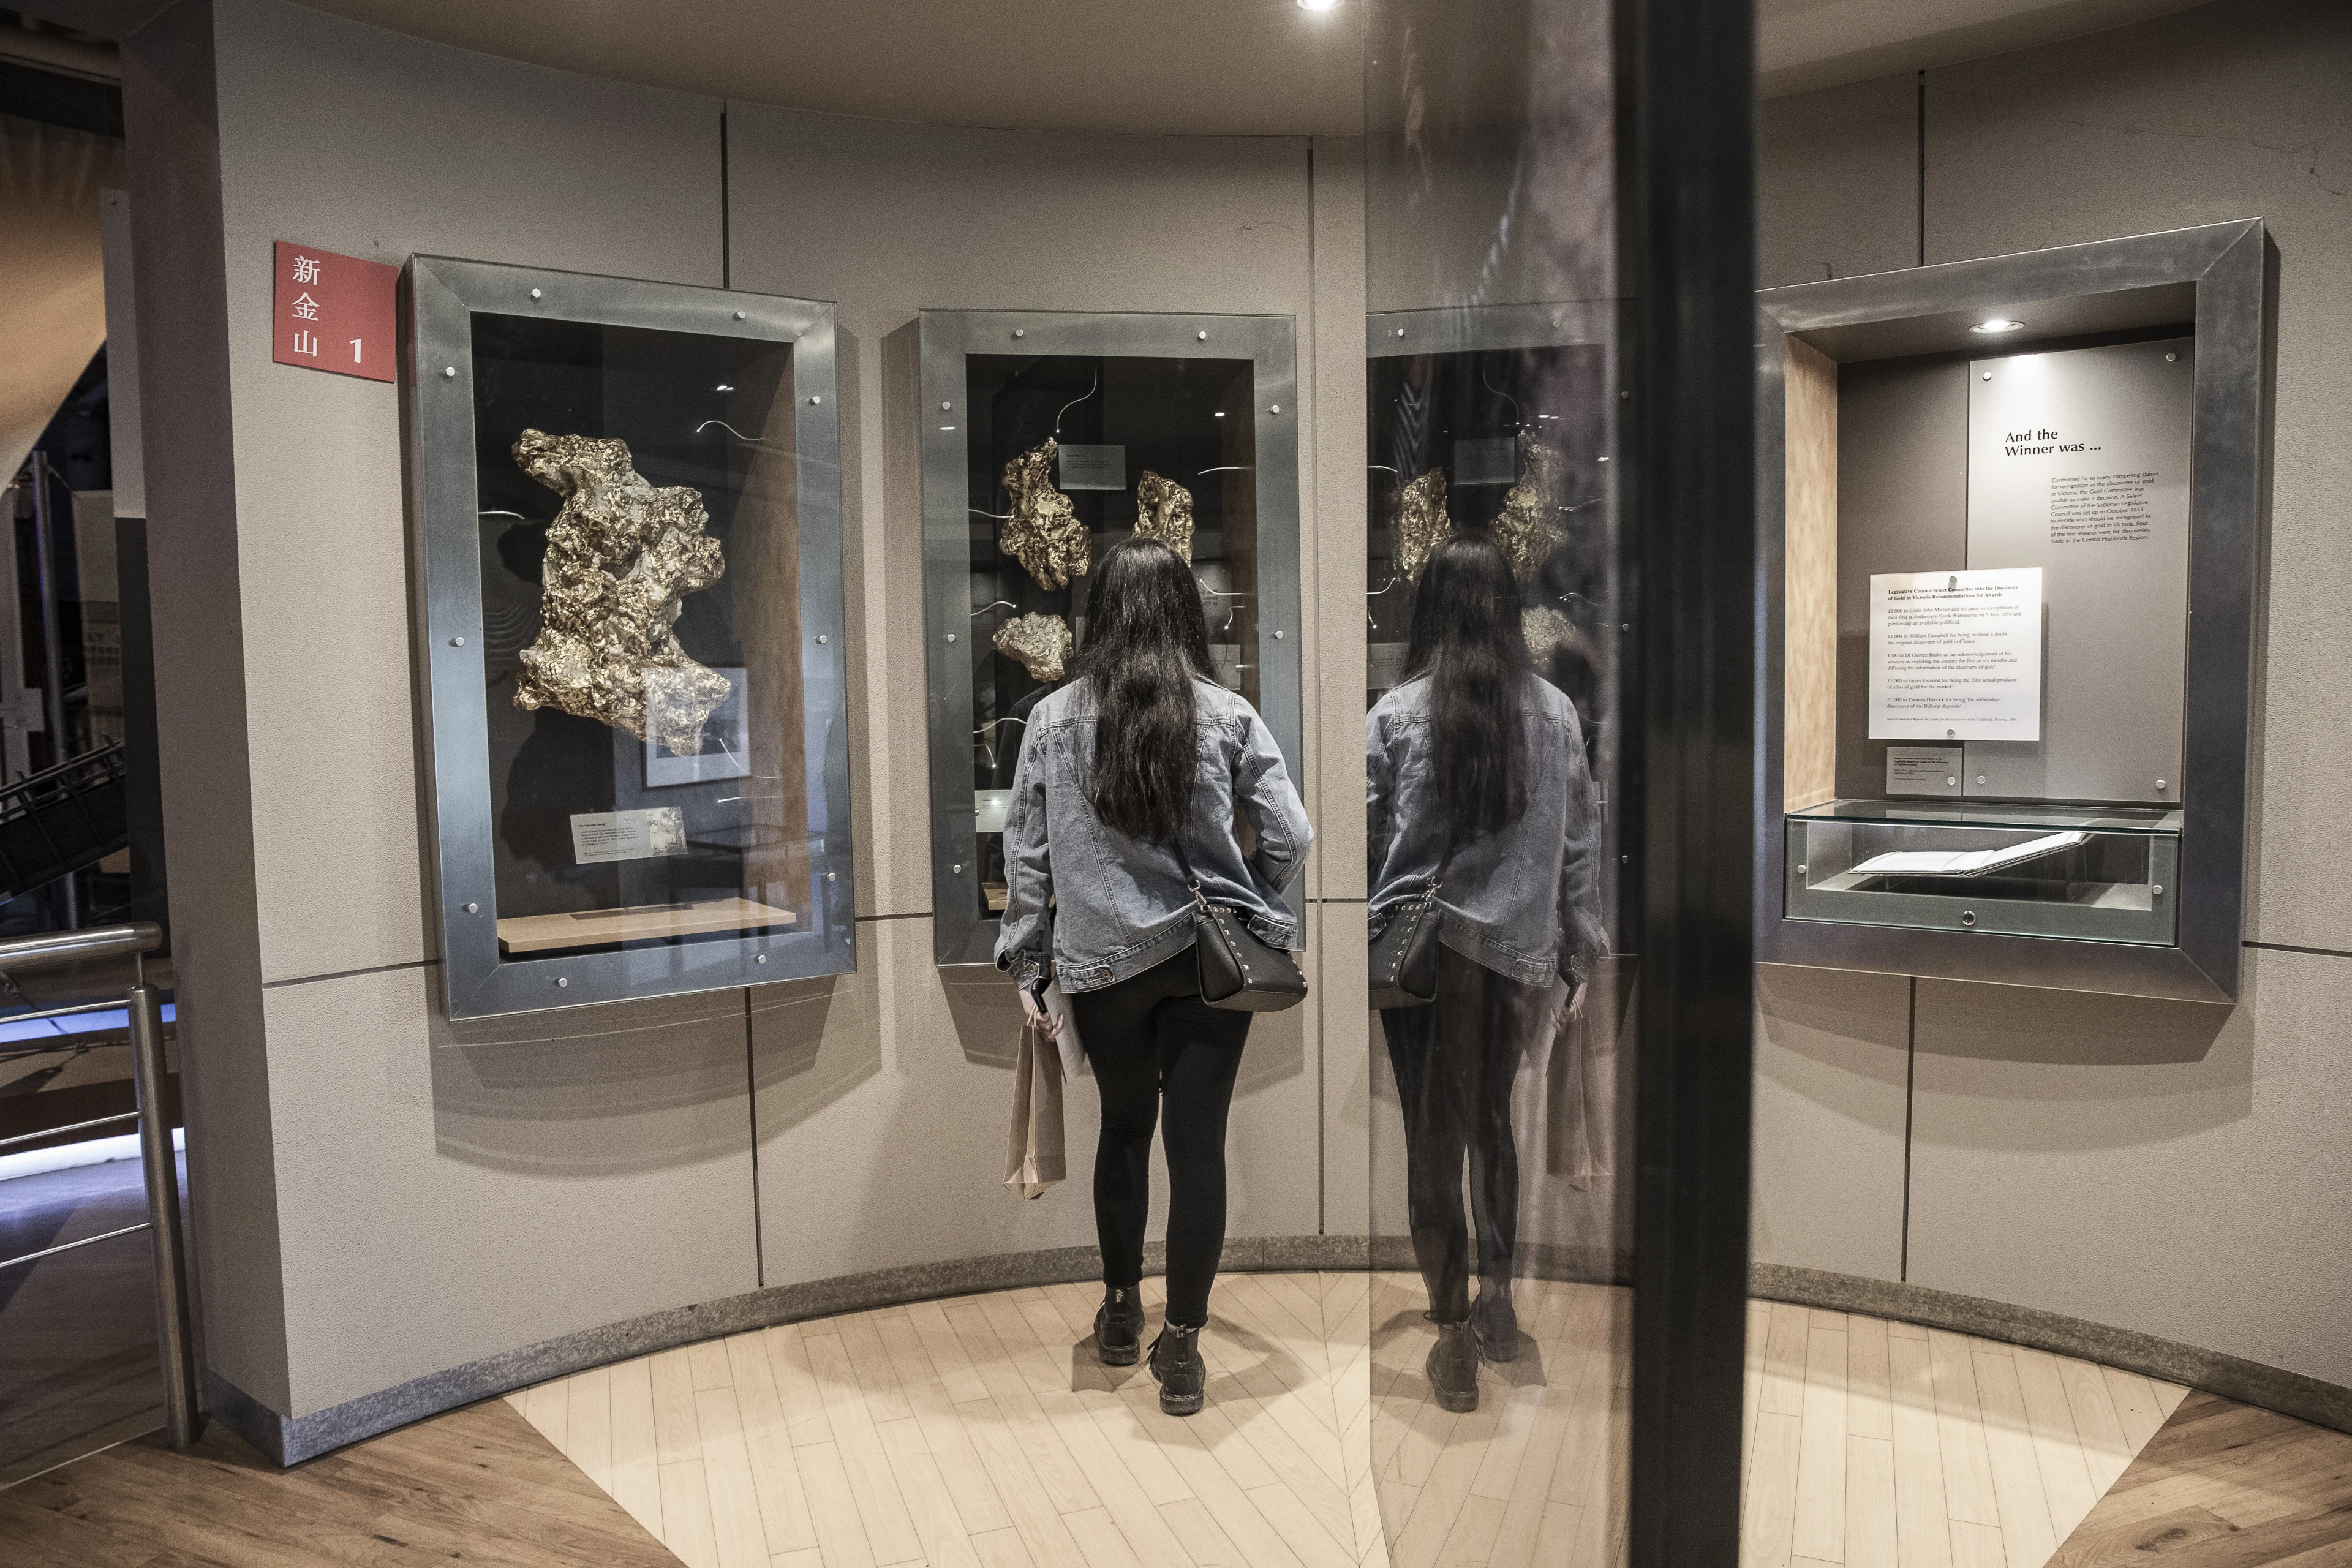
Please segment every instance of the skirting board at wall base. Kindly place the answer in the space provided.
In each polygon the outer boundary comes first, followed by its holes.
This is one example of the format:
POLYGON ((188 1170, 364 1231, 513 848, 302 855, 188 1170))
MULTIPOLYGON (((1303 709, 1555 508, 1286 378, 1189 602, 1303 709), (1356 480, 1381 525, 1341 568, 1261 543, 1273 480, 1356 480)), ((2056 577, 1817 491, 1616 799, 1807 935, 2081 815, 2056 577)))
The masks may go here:
POLYGON ((1782 1266, 1751 1265, 1752 1297, 1906 1321, 2080 1358, 2189 1386, 2352 1434, 2352 1389, 2214 1351, 2038 1310, 1881 1279, 1782 1266))
MULTIPOLYGON (((207 1370, 204 1392, 206 1412, 280 1466, 291 1466, 435 1415, 586 1369, 705 1340, 781 1324, 949 1296, 1100 1279, 1100 1254, 1095 1247, 1073 1247, 959 1259, 777 1287, 595 1328, 476 1361, 304 1415, 287 1417, 207 1370)), ((1371 1241, 1362 1235, 1229 1238, 1221 1265, 1225 1272, 1365 1270, 1371 1265, 1371 1241)), ((1164 1247, 1153 1242, 1146 1249, 1146 1271, 1164 1272, 1164 1247)))

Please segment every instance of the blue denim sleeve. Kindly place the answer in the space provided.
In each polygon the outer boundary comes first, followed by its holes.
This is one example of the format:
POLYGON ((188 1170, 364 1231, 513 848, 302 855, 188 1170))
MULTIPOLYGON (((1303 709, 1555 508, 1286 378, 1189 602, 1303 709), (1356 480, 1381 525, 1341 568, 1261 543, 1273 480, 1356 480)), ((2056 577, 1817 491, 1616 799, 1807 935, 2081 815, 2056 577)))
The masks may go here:
POLYGON ((1008 889, 994 955, 998 967, 1012 973, 1018 984, 1027 989, 1051 970, 1050 911, 1053 886, 1045 807, 1045 780, 1039 756, 1046 749, 1033 739, 1020 751, 1003 840, 1008 889))
POLYGON ((1394 769, 1386 741, 1385 727, 1377 710, 1366 714, 1366 803, 1368 891, 1377 894, 1376 881, 1385 861, 1393 830, 1394 769))
POLYGON ((1286 891, 1300 868, 1315 837, 1302 802, 1288 778, 1284 759, 1270 731, 1254 711, 1247 715, 1235 763, 1234 793, 1256 837, 1256 850, 1251 858, 1251 869, 1276 895, 1286 891))
POLYGON ((1560 965, 1578 983, 1589 980, 1600 959, 1607 954, 1610 946, 1599 898, 1604 841, 1603 826, 1580 726, 1571 713, 1567 725, 1569 812, 1559 889, 1560 965))

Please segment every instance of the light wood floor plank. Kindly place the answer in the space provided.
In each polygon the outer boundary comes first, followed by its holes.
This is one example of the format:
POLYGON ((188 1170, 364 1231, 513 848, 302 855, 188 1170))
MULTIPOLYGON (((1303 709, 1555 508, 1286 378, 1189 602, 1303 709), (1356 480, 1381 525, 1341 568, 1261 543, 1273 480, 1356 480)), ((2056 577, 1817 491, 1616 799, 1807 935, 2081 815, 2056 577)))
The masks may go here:
POLYGON ((613 1374, 609 1367, 597 1367, 567 1378, 567 1438, 556 1446, 609 1495, 614 1491, 610 1387, 613 1374))
POLYGON ((1892 1439, 1849 1436, 1848 1442, 1843 1563, 1848 1568, 1901 1568, 1897 1520, 1898 1507, 1892 1439))
POLYGON ((2080 1434, 2076 1428, 2058 1358, 2044 1352, 2018 1346, 2012 1354, 2055 1539, 2063 1542, 2090 1512, 2099 1494, 2094 1488, 2080 1434))
POLYGON ((608 1384, 613 1434, 613 1480, 609 1495, 657 1539, 666 1539, 661 1510, 656 1435, 649 1360, 642 1358, 611 1367, 608 1384))
POLYGON ((1847 1467, 1846 1373, 1848 1335, 1843 1330, 1822 1327, 1824 1316, 1843 1326, 1845 1315, 1815 1313, 1809 1334, 1791 1550, 1792 1555, 1835 1563, 1844 1555, 1845 1482, 1847 1467))
POLYGON ((796 1541, 772 1544, 767 1539, 751 1458, 734 1390, 728 1386, 696 1391, 698 1421, 703 1451, 703 1470, 720 1568, 761 1568, 779 1547, 798 1546, 796 1541))
POLYGON ((1890 1325, 1889 1352, 1894 1458, 1895 1474, 1898 1555, 1903 1568, 1949 1568, 1951 1551, 1939 1427, 1934 1391, 1931 1347, 1924 1333, 1916 1336, 1895 1334, 1890 1325))
POLYGON ((665 1466, 699 1460, 700 1453, 692 1372, 692 1360, 687 1348, 659 1352, 650 1358, 657 1458, 665 1466))
POLYGON ((2156 1394, 2148 1380, 2139 1374, 2110 1367, 2100 1368, 2131 1451, 2137 1453, 2164 1423, 2156 1394))
POLYGON ((1971 1352, 2005 1554, 2009 1568, 2042 1568, 2058 1543, 2012 1354, 1971 1352))
MULTIPOLYGON (((665 1526, 664 1542, 690 1568, 721 1568, 701 1459, 662 1463, 660 1472, 665 1526)), ((689 1366, 683 1354, 677 1360, 681 1371, 689 1366)))
MULTIPOLYGON (((859 1385, 868 1416, 877 1426, 887 1422, 910 1418, 913 1412, 881 1337, 879 1321, 875 1314, 860 1313, 839 1319, 843 1341, 859 1385)), ((906 1315, 898 1313, 891 1321, 903 1322, 906 1315)))
POLYGON ((1970 1342, 1966 1337, 1933 1330, 1928 1336, 1937 1419, 1938 1442, 1943 1459, 1946 1504, 1950 1519, 1999 1528, 2000 1519, 1986 1439, 1970 1342))
POLYGON ((2095 1494, 2101 1497, 2116 1483, 2131 1462, 2134 1448, 2126 1436, 2107 1384, 2098 1365, 2071 1358, 2055 1358, 2095 1494))
POLYGON ((882 1323, 880 1331, 914 1411, 913 1418, 967 1535, 974 1537, 1012 1527, 1012 1520, 987 1473, 966 1425, 969 1414, 952 1401, 917 1324, 910 1316, 882 1323))
POLYGON ((833 1442, 833 1435, 822 1395, 810 1367, 802 1325, 787 1325, 765 1331, 762 1336, 787 1427, 788 1439, 794 1446, 833 1442))
POLYGON ((884 1567, 919 1558, 921 1548, 906 1505, 892 1475, 842 1336, 835 1334, 804 1335, 810 1363, 823 1398, 838 1452, 877 1563, 884 1567))
POLYGON ((1759 1408, 1762 1413, 1799 1416, 1802 1415, 1804 1378, 1810 1331, 1810 1315, 1807 1308, 1775 1302, 1768 1329, 1759 1408))
POLYGON ((1034 1568, 1034 1561, 1016 1529, 1008 1526, 1003 1529, 972 1537, 971 1542, 982 1568, 1034 1568))
POLYGON ((1767 1411, 1759 1415, 1753 1457, 1743 1498, 1740 1561, 1742 1568, 1790 1568, 1796 1507, 1802 1432, 1802 1415, 1767 1411))
POLYGON ((825 1568, 876 1568, 876 1558, 838 1447, 831 1442, 796 1446, 792 1456, 805 1489, 825 1568))
POLYGON ((684 1348, 695 1392, 731 1386, 731 1373, 721 1340, 707 1340, 684 1348))
POLYGON ((793 1458, 790 1426, 776 1389, 765 1336, 757 1332, 732 1336, 726 1342, 736 1396, 763 1528, 772 1555, 781 1556, 817 1548, 816 1534, 803 1487, 793 1458))
POLYGON ((1885 1321, 1856 1314, 1849 1317, 1846 1427, 1850 1436, 1893 1439, 1890 1392, 1888 1325, 1885 1321))
POLYGON ((2000 1530, 1997 1527, 1956 1520, 1950 1522, 1952 1564, 1957 1568, 2003 1568, 2010 1560, 2006 1555, 2000 1530))

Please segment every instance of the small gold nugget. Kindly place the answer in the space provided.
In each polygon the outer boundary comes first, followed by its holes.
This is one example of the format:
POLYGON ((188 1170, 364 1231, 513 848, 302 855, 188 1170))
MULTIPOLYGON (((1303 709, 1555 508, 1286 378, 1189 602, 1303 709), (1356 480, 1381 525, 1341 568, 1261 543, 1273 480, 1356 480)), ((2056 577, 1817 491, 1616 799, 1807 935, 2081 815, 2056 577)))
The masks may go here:
POLYGON ((1192 561, 1194 529, 1193 498, 1191 491, 1178 482, 1147 469, 1142 472, 1138 487, 1139 514, 1135 532, 1138 537, 1156 538, 1171 545, 1188 563, 1192 561))
POLYGON ((1442 468, 1433 468, 1400 489, 1391 517, 1397 537, 1396 565, 1407 580, 1416 582, 1435 547, 1453 528, 1446 508, 1446 479, 1442 468))
POLYGON ((1066 659, 1074 641, 1070 629, 1060 616, 1030 612, 1001 625, 992 639, 995 649, 1020 662, 1034 679, 1050 684, 1063 679, 1066 659))

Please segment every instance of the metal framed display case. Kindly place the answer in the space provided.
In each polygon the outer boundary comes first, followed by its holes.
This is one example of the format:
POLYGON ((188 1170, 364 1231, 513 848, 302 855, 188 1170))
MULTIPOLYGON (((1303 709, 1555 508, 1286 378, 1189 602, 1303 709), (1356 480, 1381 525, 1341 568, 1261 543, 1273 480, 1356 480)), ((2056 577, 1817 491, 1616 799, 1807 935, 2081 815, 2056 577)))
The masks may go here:
POLYGON ((2274 255, 2261 220, 2245 221, 1769 290, 1759 295, 1759 459, 1767 615, 1758 929, 1764 961, 2196 1000, 2231 1001, 2238 992, 2249 803, 2248 760, 2265 502, 2267 339, 2274 255), (1993 594, 2011 576, 2024 584, 2005 685, 2022 703, 2015 739, 1995 728, 2010 699, 1988 695, 1980 617, 1938 623, 1942 652, 1890 603, 1897 593, 1993 594))
POLYGON ((823 302, 420 256, 404 272, 415 616, 427 700, 446 1007, 461 1018, 845 972, 855 967, 833 306, 823 302))
POLYGON ((1583 721, 1596 779, 1609 777, 1612 668, 1622 636, 1611 461, 1618 438, 1612 322, 1604 307, 1523 305, 1387 312, 1368 316, 1368 700, 1374 700, 1401 679, 1420 565, 1437 539, 1453 529, 1492 529, 1510 553, 1521 584, 1527 634, 1540 670, 1572 699, 1583 721))
POLYGON ((1260 710, 1296 778, 1302 775, 1296 326, 1292 317, 924 310, 919 327, 935 951, 940 965, 992 963, 1003 899, 1002 820, 1027 712, 1061 678, 1062 662, 1084 631, 1087 562, 1139 525, 1187 548, 1202 587, 1219 676, 1260 710))

